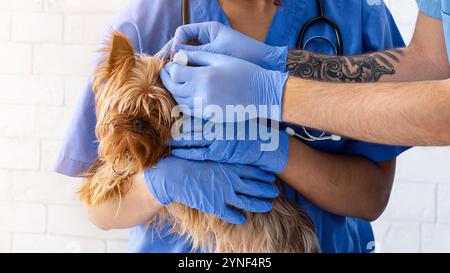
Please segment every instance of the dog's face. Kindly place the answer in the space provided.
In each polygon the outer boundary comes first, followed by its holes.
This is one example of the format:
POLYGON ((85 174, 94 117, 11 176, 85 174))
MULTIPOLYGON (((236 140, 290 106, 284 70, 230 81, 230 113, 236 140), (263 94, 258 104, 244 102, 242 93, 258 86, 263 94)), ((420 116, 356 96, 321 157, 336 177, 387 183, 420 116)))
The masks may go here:
POLYGON ((95 75, 93 87, 96 99, 96 110, 97 120, 96 133, 99 143, 98 157, 102 161, 112 166, 117 173, 129 173, 131 168, 143 169, 155 165, 167 152, 167 145, 171 137, 170 133, 173 122, 171 111, 175 104, 170 94, 163 86, 160 80, 160 71, 164 65, 164 61, 159 58, 145 55, 136 55, 130 42, 123 34, 113 32, 108 46, 104 49, 105 57, 97 69, 95 75))

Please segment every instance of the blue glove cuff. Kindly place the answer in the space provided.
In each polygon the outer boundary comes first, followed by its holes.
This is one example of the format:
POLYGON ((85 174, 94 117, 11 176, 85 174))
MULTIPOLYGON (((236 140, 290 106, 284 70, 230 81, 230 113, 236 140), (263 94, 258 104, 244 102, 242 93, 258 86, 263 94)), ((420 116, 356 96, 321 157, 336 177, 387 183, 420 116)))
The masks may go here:
POLYGON ((266 52, 267 59, 267 63, 266 65, 267 69, 273 70, 276 71, 283 72, 283 73, 287 71, 287 62, 288 48, 286 47, 267 47, 269 48, 268 52, 266 52))
POLYGON ((278 94, 277 95, 278 103, 275 105, 279 105, 279 110, 278 108, 279 113, 279 117, 278 121, 281 122, 283 121, 282 112, 282 105, 285 88, 287 82, 289 77, 289 74, 287 73, 279 73, 279 77, 277 89, 278 94))
POLYGON ((168 205, 173 202, 169 196, 165 188, 165 182, 163 181, 157 181, 158 179, 153 174, 154 170, 150 169, 146 169, 144 172, 144 176, 146 184, 150 192, 157 201, 163 205, 168 205), (160 183, 162 184, 158 186, 160 187, 155 186, 155 183, 160 183))

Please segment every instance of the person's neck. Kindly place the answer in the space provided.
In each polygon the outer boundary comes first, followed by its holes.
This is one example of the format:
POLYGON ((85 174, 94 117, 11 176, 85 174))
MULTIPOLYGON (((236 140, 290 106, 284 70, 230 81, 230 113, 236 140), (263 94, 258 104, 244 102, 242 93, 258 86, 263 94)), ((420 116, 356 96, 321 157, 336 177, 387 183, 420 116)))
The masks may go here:
POLYGON ((257 40, 264 41, 266 37, 270 27, 277 8, 274 4, 272 0, 218 0, 227 17, 228 20, 233 28, 242 33, 257 40))

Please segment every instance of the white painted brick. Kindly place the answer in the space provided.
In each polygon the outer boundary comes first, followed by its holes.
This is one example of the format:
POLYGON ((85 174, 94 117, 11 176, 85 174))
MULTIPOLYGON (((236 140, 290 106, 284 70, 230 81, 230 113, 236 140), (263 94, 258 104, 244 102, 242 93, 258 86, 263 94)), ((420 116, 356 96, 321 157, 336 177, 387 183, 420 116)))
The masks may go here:
POLYGON ((409 45, 412 39, 415 28, 415 23, 413 24, 407 24, 399 25, 399 29, 402 34, 402 36, 406 45, 409 45))
POLYGON ((72 115, 72 108, 64 107, 48 107, 28 106, 6 105, 0 107, 0 116, 6 117, 4 119, 0 119, 0 135, 8 137, 31 137, 52 138, 56 138, 58 139, 62 137, 72 115))
POLYGON ((48 210, 48 232, 51 234, 58 234, 94 238, 117 239, 125 239, 129 237, 128 230, 117 230, 105 232, 100 230, 88 221, 86 214, 81 206, 65 206, 49 205, 48 210))
POLYGON ((127 243, 126 241, 107 241, 106 244, 106 252, 109 253, 124 253, 126 249, 127 243))
POLYGON ((31 106, 2 105, 0 108, 0 116, 5 117, 0 120, 0 135, 5 137, 31 137, 35 136, 36 125, 37 117, 37 107, 31 106))
POLYGON ((126 6, 129 1, 121 0, 68 0, 45 0, 45 8, 47 11, 68 12, 86 12, 90 13, 95 12, 115 12, 126 6))
POLYGON ((95 52, 98 46, 74 45, 44 44, 35 45, 34 56, 34 72, 38 74, 65 75, 88 75, 92 72, 94 63, 96 56, 95 52))
POLYGON ((72 237, 68 237, 47 235, 25 234, 15 234, 13 237, 13 252, 18 253, 95 253, 104 252, 105 250, 104 242, 100 240, 94 240, 72 237))
POLYGON ((0 3, 0 10, 11 11, 37 11, 42 10, 44 0, 1 0, 0 3))
POLYGON ((39 107, 37 112, 36 129, 36 136, 43 138, 61 139, 63 136, 73 114, 73 109, 68 107, 39 107))
POLYGON ((435 220, 435 213, 436 189, 435 185, 419 183, 395 183, 393 189, 393 190, 388 207, 382 217, 385 220, 409 220, 431 222, 435 220))
POLYGON ((40 149, 38 140, 12 139, 4 138, 0 138, 0 151, 3 151, 0 157, 0 168, 12 169, 21 170, 37 170, 39 167, 40 149))
POLYGON ((38 105, 62 105, 64 96, 64 84, 63 79, 56 77, 15 75, 0 75, 0 81, 2 84, 2 88, 0 91, 0 103, 7 104, 18 104, 25 105, 23 104, 38 105))
POLYGON ((421 237, 422 245, 422 252, 444 252, 446 253, 450 252, 450 225, 440 224, 423 224, 422 229, 422 239, 421 237))
POLYGON ((32 69, 32 46, 29 44, 24 44, 5 42, 0 42, 0 59, 2 63, 0 66, 0 73, 5 74, 30 73, 32 69))
POLYGON ((102 36, 106 29, 107 25, 112 19, 112 15, 106 14, 105 15, 101 14, 69 14, 65 16, 64 31, 64 41, 70 43, 97 43, 102 40, 102 36))
POLYGON ((18 13, 12 15, 12 40, 15 41, 48 42, 57 42, 62 40, 63 22, 63 16, 58 14, 32 13, 18 13))
POLYGON ((79 201, 76 195, 77 190, 82 186, 79 179, 68 178, 57 174, 37 172, 15 171, 12 173, 13 193, 14 200, 28 202, 50 204, 48 203, 65 204, 79 204, 79 201))
POLYGON ((0 13, 0 41, 5 41, 10 39, 10 25, 11 19, 9 14, 4 13, 0 13))
POLYGON ((446 223, 450 223, 450 186, 448 185, 439 185, 438 188, 438 199, 437 208, 438 222, 446 223))
POLYGON ((401 156, 398 161, 397 173, 396 178, 402 180, 422 182, 445 183, 450 183, 450 147, 446 147, 444 148, 415 148, 401 156))
POLYGON ((4 170, 0 170, 0 201, 5 201, 12 200, 12 184, 11 175, 9 171, 4 170))
POLYGON ((11 233, 0 232, 0 253, 7 253, 11 252, 12 238, 12 237, 11 233))
POLYGON ((77 104, 87 85, 88 79, 88 77, 67 77, 65 81, 65 105, 72 106, 76 105, 77 104))
POLYGON ((377 243, 377 253, 388 253, 411 252, 420 252, 420 224, 412 222, 400 222, 396 223, 394 222, 376 221, 373 225, 375 236, 377 243))
POLYGON ((46 222, 46 209, 44 205, 34 204, 17 203, 9 202, 0 202, 0 215, 3 217, 0 217, 0 231, 23 232, 37 233, 41 233, 45 232, 46 222))
POLYGON ((62 142, 60 141, 47 140, 43 140, 41 143, 41 171, 48 172, 53 172, 54 168, 55 161, 59 152, 60 147, 62 142))
POLYGON ((391 1, 390 8, 391 11, 398 25, 410 24, 414 24, 418 13, 418 7, 415 1, 413 0, 393 0, 395 1, 391 1))

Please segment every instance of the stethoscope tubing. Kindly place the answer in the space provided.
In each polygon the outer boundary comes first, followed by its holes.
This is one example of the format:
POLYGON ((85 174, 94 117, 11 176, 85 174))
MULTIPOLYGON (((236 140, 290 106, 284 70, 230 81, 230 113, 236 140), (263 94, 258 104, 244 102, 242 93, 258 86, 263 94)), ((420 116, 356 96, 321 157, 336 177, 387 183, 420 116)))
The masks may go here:
MULTIPOLYGON (((297 48, 303 50, 308 43, 304 42, 306 35, 307 31, 313 26, 317 24, 322 22, 328 25, 332 28, 335 33, 337 45, 334 45, 328 38, 322 37, 321 38, 331 43, 336 50, 336 55, 343 56, 343 48, 342 35, 340 30, 337 24, 332 20, 329 17, 325 16, 324 11, 323 0, 316 0, 317 3, 319 16, 314 18, 305 23, 300 32, 298 41, 297 42, 297 48)), ((311 38, 307 41, 310 42, 311 38)), ((320 36, 315 36, 318 37, 320 36)))

